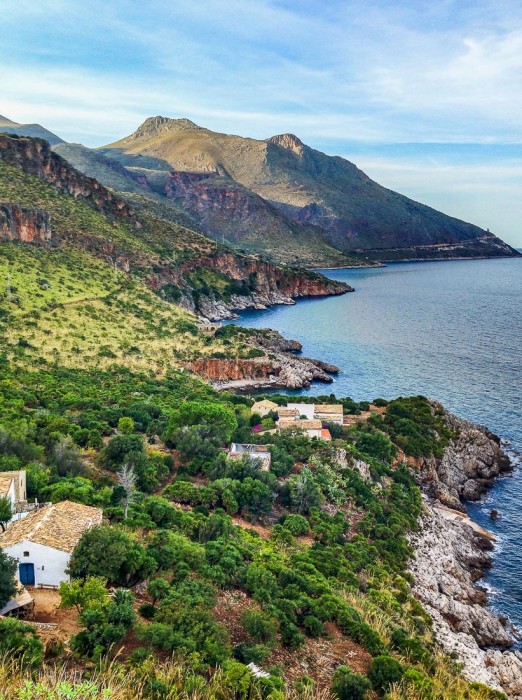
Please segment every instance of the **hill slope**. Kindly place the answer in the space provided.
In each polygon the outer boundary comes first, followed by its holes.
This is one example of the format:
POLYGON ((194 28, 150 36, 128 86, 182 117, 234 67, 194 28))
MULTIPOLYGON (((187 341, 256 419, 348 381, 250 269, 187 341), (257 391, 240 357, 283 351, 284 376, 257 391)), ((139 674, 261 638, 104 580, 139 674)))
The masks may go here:
POLYGON ((39 124, 20 124, 0 115, 0 131, 6 133, 22 136, 26 136, 36 138, 42 138, 47 140, 52 145, 64 143, 63 139, 39 124))
MULTIPOLYGON (((172 366, 185 366, 194 360, 217 352, 224 358, 248 357, 250 349, 231 339, 227 344, 204 335, 196 326, 193 311, 213 319, 232 317, 234 308, 262 308, 273 303, 292 303, 296 297, 344 293, 351 288, 308 271, 277 267, 250 257, 240 256, 190 230, 141 210, 136 211, 97 181, 75 170, 42 140, 0 134, 0 273, 3 287, 0 299, 0 323, 12 355, 27 354, 33 359, 55 360, 66 366, 107 366, 116 360, 134 369, 146 369, 161 373, 172 366)), ((266 375, 273 373, 273 366, 267 362, 266 375)))
POLYGON ((385 188, 374 182, 353 164, 343 158, 328 156, 305 145, 292 134, 279 135, 264 141, 217 133, 200 127, 188 120, 154 117, 146 120, 133 134, 103 148, 101 152, 118 160, 129 169, 149 177, 152 188, 174 200, 176 204, 203 222, 206 232, 214 236, 229 235, 236 244, 249 248, 273 232, 279 237, 281 250, 286 244, 286 238, 275 232, 271 221, 265 217, 264 227, 253 214, 258 208, 245 206, 246 191, 256 194, 281 215, 285 225, 306 231, 344 254, 380 259, 435 258, 516 255, 515 251, 496 237, 481 228, 446 215, 385 188), (245 188, 225 215, 221 202, 233 200, 238 187, 245 188), (209 210, 219 210, 220 216, 208 215, 209 210))

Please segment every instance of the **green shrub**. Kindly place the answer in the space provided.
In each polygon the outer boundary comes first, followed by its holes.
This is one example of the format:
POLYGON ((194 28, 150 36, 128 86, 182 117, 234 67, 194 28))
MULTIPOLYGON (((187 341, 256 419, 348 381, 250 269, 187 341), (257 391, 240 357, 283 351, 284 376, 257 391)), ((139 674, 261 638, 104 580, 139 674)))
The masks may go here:
POLYGON ((334 672, 332 680, 332 693, 340 700, 364 700, 368 697, 368 693, 371 689, 371 683, 367 677, 353 672, 348 666, 339 666, 334 672))
POLYGON ((37 634, 36 629, 32 626, 23 623, 14 618, 0 618, 0 655, 32 667, 40 665, 43 659, 43 645, 37 634))
POLYGON ((292 535, 296 536, 300 536, 307 535, 310 531, 310 527, 307 519, 301 515, 295 514, 287 515, 282 524, 285 529, 289 531, 292 535))
POLYGON ((374 689, 382 692, 387 691, 392 684, 398 682, 402 679, 404 672, 403 666, 397 660, 390 656, 384 655, 373 658, 368 675, 374 689))

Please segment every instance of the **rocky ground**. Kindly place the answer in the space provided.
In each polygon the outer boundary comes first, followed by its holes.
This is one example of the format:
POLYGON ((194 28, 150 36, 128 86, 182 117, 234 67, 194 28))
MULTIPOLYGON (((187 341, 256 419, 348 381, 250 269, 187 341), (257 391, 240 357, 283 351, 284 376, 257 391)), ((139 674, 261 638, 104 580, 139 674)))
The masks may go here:
POLYGON ((511 700, 522 700, 522 653, 512 650, 515 632, 507 620, 499 618, 487 608, 487 593, 476 583, 492 563, 487 551, 492 548, 491 539, 466 518, 448 518, 446 509, 440 507, 441 502, 450 507, 466 510, 459 498, 476 499, 491 484, 493 479, 509 469, 509 461, 501 448, 499 439, 485 429, 447 414, 449 425, 459 433, 446 449, 442 459, 425 460, 417 465, 418 481, 427 499, 419 530, 410 537, 415 553, 409 568, 415 579, 414 593, 432 617, 436 639, 447 653, 456 653, 463 668, 464 675, 471 680, 484 683, 507 694, 511 700))

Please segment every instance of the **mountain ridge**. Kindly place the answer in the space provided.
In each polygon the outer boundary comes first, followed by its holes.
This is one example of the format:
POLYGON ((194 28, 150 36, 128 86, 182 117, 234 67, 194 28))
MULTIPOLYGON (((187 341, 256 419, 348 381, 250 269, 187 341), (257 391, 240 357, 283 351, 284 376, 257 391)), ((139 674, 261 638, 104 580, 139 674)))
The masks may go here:
MULTIPOLYGON (((262 140, 215 132, 197 125, 185 119, 174 120, 163 117, 154 117, 147 120, 130 135, 97 150, 118 160, 132 171, 140 157, 159 159, 162 170, 166 161, 173 172, 217 174, 257 195, 277 209, 285 223, 313 231, 323 243, 344 255, 381 260, 396 259, 399 254, 404 258, 420 259, 419 245, 427 258, 506 256, 518 255, 516 251, 485 229, 442 213, 432 208, 386 188, 375 182, 354 164, 339 156, 331 156, 305 145, 296 135, 289 133, 281 134, 262 140)), ((245 232, 250 222, 247 217, 231 238, 236 245, 253 246, 257 227, 245 232)), ((204 230, 207 235, 217 238, 223 233, 223 223, 215 222, 204 230)), ((181 207, 198 219, 197 203, 184 202, 181 207)), ((162 181, 156 170, 157 184, 162 181)), ((148 161, 149 169, 154 170, 153 163, 148 161)), ((282 249, 287 241, 281 240, 282 249)), ((158 187, 165 189, 165 182, 158 187)))

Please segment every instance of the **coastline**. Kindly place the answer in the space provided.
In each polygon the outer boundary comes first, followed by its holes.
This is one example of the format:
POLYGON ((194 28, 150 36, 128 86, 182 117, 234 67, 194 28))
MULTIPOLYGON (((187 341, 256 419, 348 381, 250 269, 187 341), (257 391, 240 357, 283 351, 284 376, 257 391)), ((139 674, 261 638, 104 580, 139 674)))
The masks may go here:
POLYGON ((441 459, 420 460, 417 464, 417 479, 425 500, 418 531, 410 534, 410 542, 414 552, 408 569, 415 579, 411 590, 432 618, 435 639, 446 653, 456 655, 467 680, 483 683, 506 694, 512 700, 522 700, 522 652, 514 648, 519 635, 509 620, 489 608, 490 597, 488 591, 479 583, 492 564, 490 553, 495 537, 468 516, 463 492, 469 490, 475 501, 492 486, 496 478, 510 472, 512 466, 497 437, 485 429, 445 412, 454 427, 458 427, 461 434, 450 442, 441 459), (476 490, 470 489, 470 480, 479 484, 476 490), (453 507, 442 502, 449 500, 453 507))

